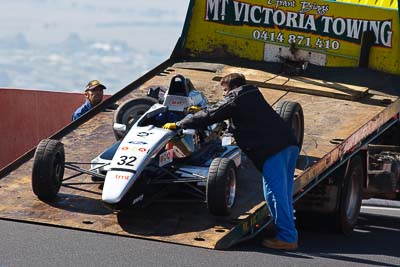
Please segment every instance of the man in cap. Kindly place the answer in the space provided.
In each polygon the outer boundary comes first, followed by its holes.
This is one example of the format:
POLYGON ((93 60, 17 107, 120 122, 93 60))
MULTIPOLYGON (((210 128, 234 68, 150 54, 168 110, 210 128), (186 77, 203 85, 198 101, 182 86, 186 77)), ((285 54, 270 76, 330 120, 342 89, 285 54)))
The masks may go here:
POLYGON ((277 235, 273 238, 267 238, 262 241, 263 246, 274 249, 287 250, 296 250, 298 246, 298 235, 294 221, 292 193, 295 167, 299 151, 299 145, 291 129, 266 101, 257 87, 250 85, 246 85, 245 75, 238 73, 232 73, 223 77, 220 83, 222 87, 224 98, 217 103, 202 110, 193 115, 177 122, 166 123, 162 128, 173 130, 180 128, 199 129, 211 124, 229 119, 232 132, 238 145, 251 160, 263 175, 263 184, 264 196, 277 229, 277 235))
POLYGON ((86 100, 84 104, 77 109, 73 114, 72 117, 72 121, 74 121, 87 112, 93 107, 99 104, 103 99, 103 90, 107 88, 103 85, 97 80, 93 80, 89 82, 85 88, 85 96, 86 100))

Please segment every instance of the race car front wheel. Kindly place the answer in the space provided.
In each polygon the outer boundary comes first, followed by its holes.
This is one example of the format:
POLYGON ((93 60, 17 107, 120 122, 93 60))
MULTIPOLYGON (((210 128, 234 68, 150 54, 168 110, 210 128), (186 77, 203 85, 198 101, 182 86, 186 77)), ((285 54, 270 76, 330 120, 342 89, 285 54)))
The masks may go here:
POLYGON ((57 140, 45 139, 39 143, 35 152, 32 173, 32 186, 33 192, 37 195, 39 199, 44 200, 50 200, 55 198, 61 186, 64 173, 64 168, 65 158, 64 147, 62 143, 57 140))
POLYGON ((236 167, 233 161, 229 159, 225 158, 215 158, 212 162, 209 168, 208 178, 206 192, 207 202, 208 208, 211 214, 219 216, 224 216, 229 215, 233 206, 235 202, 236 192, 236 179, 237 181, 236 167))
MULTIPOLYGON (((130 129, 143 114, 153 105, 159 101, 155 98, 149 97, 141 97, 139 98, 131 99, 121 104, 115 112, 113 120, 113 123, 126 124, 126 133, 130 129)), ((120 131, 114 130, 114 134, 117 141, 123 138, 124 134, 120 131)))

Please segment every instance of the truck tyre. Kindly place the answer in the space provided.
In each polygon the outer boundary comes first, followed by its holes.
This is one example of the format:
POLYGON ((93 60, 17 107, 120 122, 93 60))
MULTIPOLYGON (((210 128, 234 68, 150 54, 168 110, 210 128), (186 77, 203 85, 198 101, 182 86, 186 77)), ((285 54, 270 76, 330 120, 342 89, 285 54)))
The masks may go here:
POLYGON ((280 102, 276 105, 275 110, 286 123, 290 126, 294 133, 295 137, 296 137, 299 144, 300 151, 303 143, 304 133, 304 117, 302 108, 300 104, 296 102, 285 101, 281 101, 283 102, 280 102))
MULTIPOLYGON (((155 98, 149 97, 140 97, 142 98, 137 98, 126 101, 120 105, 114 114, 113 123, 117 123, 124 124, 127 126, 128 131, 144 113, 153 105, 159 101, 155 98)), ((114 130, 114 134, 117 141, 121 139, 124 135, 124 133, 119 131, 114 130)))
POLYGON ((64 147, 62 143, 57 140, 45 139, 39 143, 35 152, 32 173, 32 187, 33 191, 38 198, 45 201, 54 199, 57 195, 61 186, 64 173, 64 168, 65 158, 64 147))
POLYGON ((225 158, 215 158, 212 162, 209 168, 208 178, 207 182, 206 195, 208 208, 211 214, 218 216, 224 216, 229 215, 233 206, 235 202, 236 190, 236 182, 237 178, 236 171, 236 167, 233 161, 229 159, 225 158))
POLYGON ((346 176, 343 181, 341 190, 340 191, 339 205, 335 215, 335 222, 336 224, 335 229, 340 233, 347 235, 351 234, 357 222, 357 219, 360 212, 361 202, 362 200, 363 184, 365 176, 365 166, 362 156, 355 156, 350 162, 349 168, 346 176))

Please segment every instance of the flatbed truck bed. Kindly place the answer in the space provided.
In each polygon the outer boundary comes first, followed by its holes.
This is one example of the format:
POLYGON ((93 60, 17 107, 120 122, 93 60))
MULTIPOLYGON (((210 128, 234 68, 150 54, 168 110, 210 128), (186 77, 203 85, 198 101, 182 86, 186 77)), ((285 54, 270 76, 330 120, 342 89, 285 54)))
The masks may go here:
MULTIPOLYGON (((211 102, 217 101, 221 93, 218 81, 221 76, 231 72, 241 72, 248 73, 247 78, 258 86, 269 103, 274 104, 279 100, 287 100, 299 102, 303 108, 305 116, 305 132, 303 146, 296 171, 294 194, 296 200, 325 178, 329 171, 337 167, 343 158, 349 157, 368 142, 367 138, 399 120, 396 116, 400 109, 400 101, 397 95, 377 91, 373 93, 366 91, 368 84, 352 86, 337 82, 332 76, 330 81, 304 77, 291 78, 247 66, 238 66, 204 62, 168 62, 156 69, 157 75, 152 75, 144 82, 134 83, 123 90, 126 94, 122 96, 113 96, 90 114, 85 115, 81 121, 72 123, 54 136, 62 140, 65 146, 66 160, 70 162, 89 162, 106 148, 115 142, 112 129, 113 111, 105 108, 111 103, 120 103, 126 99, 144 96, 147 87, 156 85, 167 86, 172 76, 179 73, 191 79, 196 88, 204 92, 211 102), (285 85, 271 89, 266 82, 272 77, 280 77, 291 82, 290 91, 285 90, 285 85), (296 92, 296 88, 302 88, 308 78, 314 85, 319 84, 309 95, 303 90, 296 92), (357 99, 349 100, 345 94, 351 94, 354 88, 357 99), (322 86, 328 82, 330 87, 322 86)), ((98 184, 91 184, 90 175, 84 175, 79 182, 89 182, 85 185, 71 183, 62 187, 59 198, 52 202, 46 203, 38 200, 31 190, 31 176, 32 160, 20 159, 20 166, 0 179, 0 188, 2 199, 0 206, 0 218, 9 220, 24 221, 126 236, 150 239, 201 247, 223 249, 255 235, 271 222, 263 199, 260 174, 246 158, 239 172, 237 202, 230 217, 214 217, 209 214, 205 203, 167 202, 155 203, 144 209, 133 209, 127 212, 116 213, 109 210, 101 204, 101 191, 98 184)))

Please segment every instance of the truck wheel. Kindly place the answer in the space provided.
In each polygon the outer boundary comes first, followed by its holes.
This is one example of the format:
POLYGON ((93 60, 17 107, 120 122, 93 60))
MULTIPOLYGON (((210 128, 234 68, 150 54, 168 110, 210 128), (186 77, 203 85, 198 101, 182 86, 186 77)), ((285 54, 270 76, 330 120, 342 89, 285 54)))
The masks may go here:
POLYGON ((208 178, 207 182, 206 195, 208 208, 211 214, 219 216, 224 216, 229 215, 233 206, 235 202, 236 190, 236 168, 234 163, 232 160, 225 158, 215 158, 212 162, 209 168, 208 178))
POLYGON ((304 136, 304 116, 302 108, 300 104, 296 102, 284 101, 283 102, 279 102, 275 108, 275 110, 285 122, 289 124, 289 125, 292 129, 296 137, 299 144, 299 149, 301 150, 302 145, 304 136))
POLYGON ((339 204, 339 208, 335 214, 336 224, 336 230, 340 233, 347 235, 351 234, 357 222, 357 219, 360 212, 361 202, 362 201, 363 183, 365 175, 365 168, 362 156, 356 156, 351 160, 348 172, 344 180, 340 195, 339 204))
POLYGON ((32 173, 32 186, 33 192, 37 195, 39 199, 44 200, 50 200, 55 198, 61 186, 64 173, 64 168, 65 158, 64 147, 62 143, 57 140, 45 139, 39 143, 35 152, 32 173))
MULTIPOLYGON (((126 101, 120 105, 114 114, 113 123, 117 123, 124 124, 127 126, 128 131, 144 113, 153 105, 159 101, 155 98, 149 97, 140 97, 142 98, 137 98, 126 101)), ((116 140, 120 140, 125 135, 122 132, 114 130, 114 133, 116 140)))

